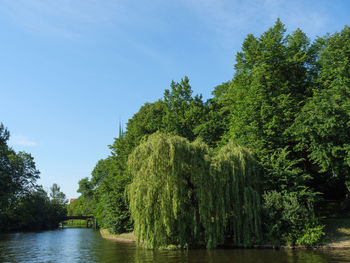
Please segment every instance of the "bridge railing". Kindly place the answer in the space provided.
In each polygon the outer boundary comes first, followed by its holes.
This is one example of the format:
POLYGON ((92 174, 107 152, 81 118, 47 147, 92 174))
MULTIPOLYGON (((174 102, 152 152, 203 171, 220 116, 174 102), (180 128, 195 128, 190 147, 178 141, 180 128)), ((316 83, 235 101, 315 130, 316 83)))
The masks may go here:
POLYGON ((97 226, 97 221, 94 216, 66 216, 61 218, 60 222, 62 222, 62 227, 64 227, 63 221, 74 220, 85 220, 86 222, 86 227, 89 228, 89 223, 92 223, 91 226, 92 227, 95 229, 97 229, 98 225, 97 226))

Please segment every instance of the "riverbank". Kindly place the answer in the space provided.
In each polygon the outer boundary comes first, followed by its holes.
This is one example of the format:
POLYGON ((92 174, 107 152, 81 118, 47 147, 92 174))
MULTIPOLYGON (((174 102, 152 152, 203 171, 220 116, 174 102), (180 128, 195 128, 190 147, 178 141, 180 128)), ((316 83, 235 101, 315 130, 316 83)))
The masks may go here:
POLYGON ((330 218, 324 221, 326 226, 325 229, 326 236, 325 239, 325 247, 330 248, 350 249, 350 218, 346 217, 348 218, 330 218))
MULTIPOLYGON (((318 246, 313 247, 297 246, 280 246, 278 247, 270 245, 264 245, 254 246, 254 248, 267 249, 277 249, 275 248, 284 249, 350 249, 350 218, 333 218, 325 220, 325 236, 324 243, 318 246)), ((112 234, 106 229, 100 229, 101 236, 106 239, 112 240, 120 242, 135 242, 136 238, 133 232, 127 233, 123 233, 118 235, 112 234)))
POLYGON ((120 234, 119 235, 110 233, 107 229, 100 229, 100 233, 103 238, 110 240, 121 242, 135 242, 136 240, 136 238, 133 232, 128 233, 124 233, 120 234))

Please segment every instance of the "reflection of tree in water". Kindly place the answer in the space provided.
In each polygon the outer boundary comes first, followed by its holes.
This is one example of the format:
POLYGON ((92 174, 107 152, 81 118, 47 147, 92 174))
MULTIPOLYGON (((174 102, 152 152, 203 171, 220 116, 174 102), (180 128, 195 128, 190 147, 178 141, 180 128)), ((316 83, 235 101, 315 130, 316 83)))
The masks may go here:
POLYGON ((302 250, 282 249, 278 250, 270 249, 197 249, 183 250, 149 249, 143 248, 138 246, 134 243, 124 243, 111 241, 102 239, 102 243, 97 242, 94 252, 98 253, 99 262, 121 262, 142 263, 146 262, 159 263, 218 263, 271 263, 275 262, 282 263, 315 263, 338 262, 350 262, 350 250, 302 250))
POLYGON ((318 263, 329 262, 329 259, 328 254, 330 253, 324 253, 323 251, 311 250, 291 250, 289 249, 285 252, 288 256, 285 258, 289 259, 285 262, 296 263, 305 263, 318 263))
POLYGON ((149 262, 162 263, 178 263, 182 262, 195 263, 214 263, 218 262, 223 263, 270 263, 274 262, 283 263, 315 263, 338 262, 349 262, 350 256, 350 250, 293 250, 289 249, 283 250, 261 249, 215 249, 209 250, 203 249, 181 250, 156 250, 139 248, 135 248, 134 262, 137 263, 149 262))
MULTIPOLYGON (((190 250, 181 250, 153 249, 139 248, 135 248, 135 253, 134 262, 137 263, 151 262, 160 263, 165 263, 186 262, 191 262, 190 257, 189 259, 190 250)), ((196 261, 199 262, 204 262, 202 261, 196 261)))
POLYGON ((161 263, 165 262, 169 263, 182 262, 187 262, 214 263, 218 262, 223 263, 227 263, 231 262, 238 263, 269 263, 273 262, 286 263, 323 263, 332 261, 341 262, 348 262, 345 259, 350 257, 350 251, 342 256, 330 251, 318 251, 296 250, 248 249, 217 249, 209 250, 203 249, 181 250, 160 250, 140 249, 136 248, 134 262, 137 263, 150 262, 161 263))

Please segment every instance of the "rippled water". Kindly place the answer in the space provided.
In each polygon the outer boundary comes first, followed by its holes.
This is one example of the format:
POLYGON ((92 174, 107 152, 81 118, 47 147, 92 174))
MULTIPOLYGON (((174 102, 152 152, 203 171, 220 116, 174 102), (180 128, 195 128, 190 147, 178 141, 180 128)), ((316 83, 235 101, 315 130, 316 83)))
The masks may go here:
POLYGON ((0 262, 121 262, 125 263, 130 262, 153 262, 157 263, 164 262, 216 262, 223 263, 230 262, 241 263, 239 262, 251 263, 283 262, 290 263, 298 262, 312 263, 335 262, 350 262, 350 250, 299 251, 287 250, 269 250, 247 249, 225 249, 205 250, 205 249, 169 251, 165 250, 148 250, 137 247, 132 243, 123 243, 115 242, 103 239, 98 232, 91 229, 77 228, 66 228, 68 229, 31 233, 22 233, 0 234, 0 262))

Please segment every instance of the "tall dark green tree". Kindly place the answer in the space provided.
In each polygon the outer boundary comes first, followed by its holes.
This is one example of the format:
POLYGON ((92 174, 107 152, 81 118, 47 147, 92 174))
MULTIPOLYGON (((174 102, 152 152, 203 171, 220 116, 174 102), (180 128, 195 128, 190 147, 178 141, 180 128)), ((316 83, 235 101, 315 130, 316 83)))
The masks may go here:
POLYGON ((314 185, 318 186, 318 190, 322 191, 330 198, 340 198, 346 194, 346 187, 345 182, 350 180, 349 168, 350 164, 350 79, 350 29, 347 25, 341 32, 318 39, 318 43, 320 48, 318 64, 319 73, 317 79, 317 84, 314 88, 312 98, 308 99, 306 104, 296 119, 293 131, 297 138, 298 142, 296 149, 307 154, 307 156, 318 168, 317 173, 319 174, 314 179, 314 185))
POLYGON ((108 229, 113 233, 121 233, 131 231, 132 227, 127 199, 125 195, 125 186, 131 182, 127 174, 119 167, 118 160, 114 157, 109 157, 99 161, 92 172, 92 182, 95 183, 95 189, 94 194, 97 201, 97 204, 95 212, 98 221, 101 226, 108 229))
POLYGON ((179 83, 172 81, 170 86, 170 90, 166 89, 164 93, 164 97, 163 99, 166 106, 166 114, 164 118, 164 130, 167 132, 184 137, 192 141, 196 138, 194 131, 197 126, 202 123, 204 117, 205 111, 205 106, 202 100, 201 96, 192 97, 193 92, 191 86, 190 86, 188 77, 184 77, 179 83))
POLYGON ((225 136, 224 140, 232 139, 236 142, 247 146, 255 150, 264 169, 273 169, 276 165, 276 158, 273 154, 280 151, 286 158, 288 165, 284 165, 285 172, 291 175, 286 178, 289 182, 281 180, 277 177, 272 178, 266 173, 266 188, 271 189, 277 189, 287 183, 292 191, 298 191, 300 187, 305 186, 309 178, 308 174, 300 169, 295 162, 301 158, 293 152, 293 147, 296 143, 294 138, 286 132, 293 123, 295 118, 304 102, 305 98, 311 95, 311 89, 314 74, 315 50, 310 44, 305 34, 299 29, 289 35, 285 34, 285 27, 278 19, 274 26, 257 38, 250 34, 244 41, 241 52, 237 53, 234 78, 228 92, 228 102, 231 102, 229 131, 225 136), (282 152, 291 152, 286 155, 282 152))
POLYGON ((227 100, 227 92, 229 88, 231 82, 226 82, 216 87, 212 93, 213 97, 206 102, 204 106, 204 112, 203 119, 197 125, 193 130, 195 135, 199 137, 211 147, 217 147, 225 133, 227 132, 229 124, 230 104, 227 100))

